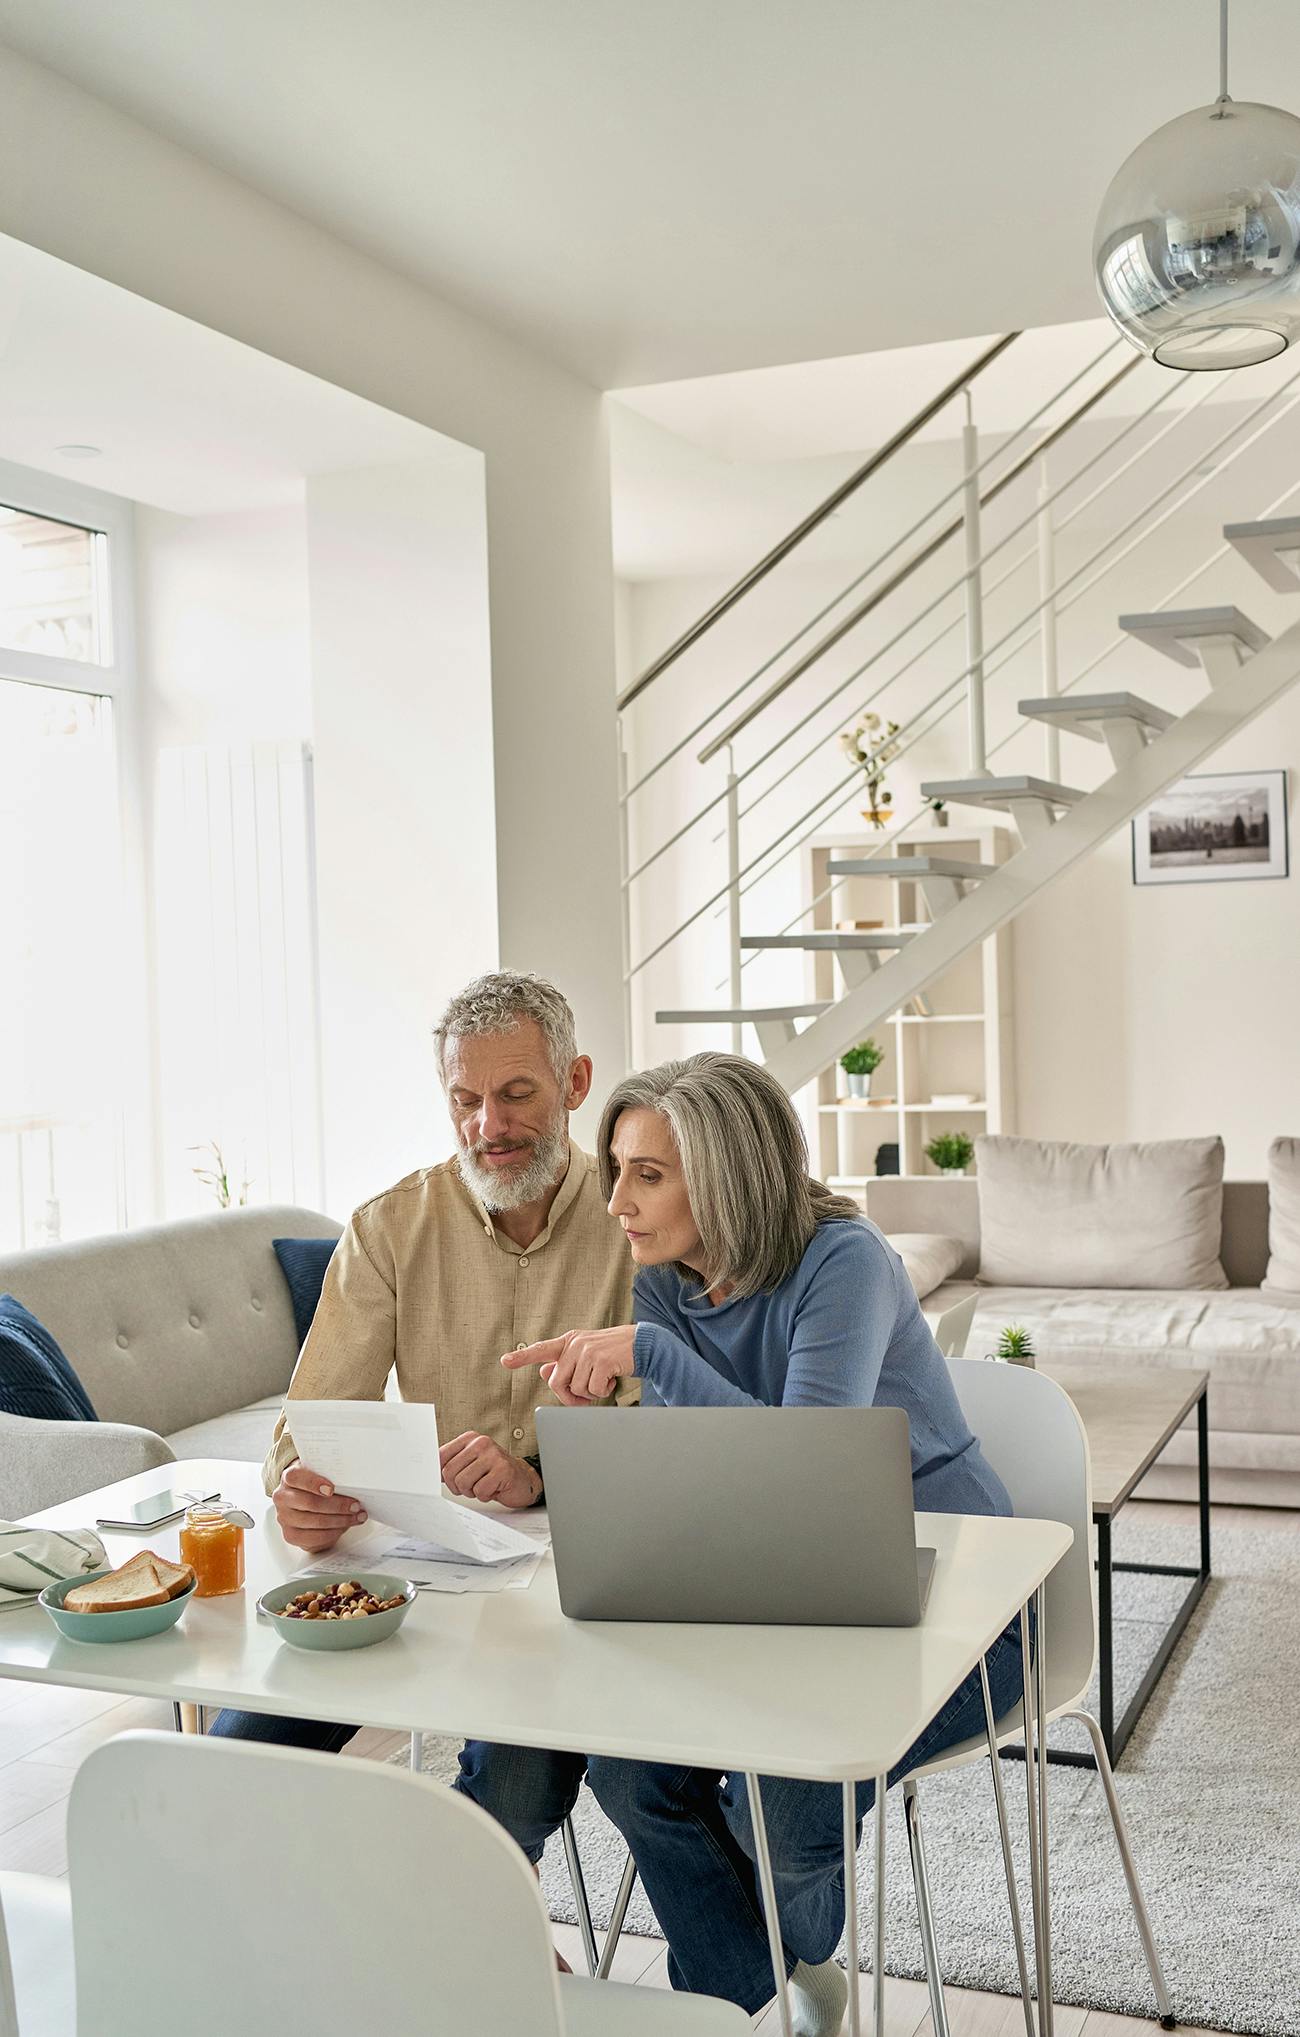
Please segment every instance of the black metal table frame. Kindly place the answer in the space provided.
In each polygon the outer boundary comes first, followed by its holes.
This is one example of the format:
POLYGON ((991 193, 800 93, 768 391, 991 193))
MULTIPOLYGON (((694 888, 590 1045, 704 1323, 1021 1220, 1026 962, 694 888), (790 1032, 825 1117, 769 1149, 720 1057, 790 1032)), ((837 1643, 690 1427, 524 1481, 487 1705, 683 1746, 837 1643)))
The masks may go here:
MULTIPOLYGON (((1199 1565, 1176 1565, 1113 1561, 1111 1545, 1112 1513, 1095 1511, 1093 1518, 1098 1537, 1096 1568, 1098 1585, 1099 1725, 1112 1767, 1118 1762, 1146 1705, 1211 1577, 1207 1378, 1196 1401, 1198 1448, 1199 1565), (1116 1573, 1184 1577, 1192 1580, 1134 1694, 1116 1724, 1114 1708, 1113 1619, 1113 1578, 1116 1573)), ((1048 1761, 1062 1765, 1096 1768, 1092 1753, 1051 1747, 1048 1761)), ((1023 1758, 1023 1749, 1013 1746, 1003 1750, 1008 1756, 1023 1758)))

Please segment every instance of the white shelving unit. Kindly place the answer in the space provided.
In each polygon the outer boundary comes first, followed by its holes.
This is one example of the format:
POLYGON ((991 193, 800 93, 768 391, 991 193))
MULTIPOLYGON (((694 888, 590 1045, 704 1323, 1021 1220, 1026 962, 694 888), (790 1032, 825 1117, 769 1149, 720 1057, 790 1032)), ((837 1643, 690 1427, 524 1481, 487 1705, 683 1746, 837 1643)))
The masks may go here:
MULTIPOLYGON (((939 1132, 1013 1131, 1015 1124, 1012 1039, 1011 927, 1007 927, 938 978, 924 992, 924 1010, 900 1010, 872 1032, 886 1057, 872 1078, 872 1101, 848 1100, 846 1079, 837 1067, 820 1076, 810 1142, 820 1177, 851 1193, 879 1172, 878 1148, 897 1144, 899 1173, 928 1176, 937 1172, 923 1154, 926 1143, 939 1132), (965 1094, 974 1100, 961 1105, 935 1103, 935 1094, 965 1094)), ((926 854, 987 865, 1006 861, 1014 846, 1007 830, 993 825, 958 825, 914 831, 882 852, 880 835, 860 830, 816 837, 804 849, 805 902, 814 904, 810 923, 826 932, 850 921, 874 921, 884 927, 923 926, 930 919, 919 884, 902 876, 829 878, 828 863, 882 853, 902 859, 926 854)), ((808 995, 816 999, 839 996, 843 988, 834 955, 817 953, 808 958, 808 995)))

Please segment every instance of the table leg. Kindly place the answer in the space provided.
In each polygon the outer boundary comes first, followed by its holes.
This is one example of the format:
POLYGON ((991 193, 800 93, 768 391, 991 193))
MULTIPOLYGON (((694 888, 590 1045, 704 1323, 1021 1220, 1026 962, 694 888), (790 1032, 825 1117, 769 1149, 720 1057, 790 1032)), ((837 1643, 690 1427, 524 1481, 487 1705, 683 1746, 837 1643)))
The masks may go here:
POLYGON ((1034 1701, 1035 1679, 1031 1663, 1031 1635, 1028 1605, 1021 1608, 1020 1621, 1022 1653, 1022 1698, 1024 1721, 1025 1767, 1027 1790, 1027 1822, 1032 1916, 1035 1950, 1035 1978, 1038 2003, 1038 2026, 1040 2037, 1045 2037, 1042 2003, 1043 1956, 1042 1951, 1040 1865, 1037 1822, 1038 1801, 1034 1768, 1035 1745, 1034 1720, 1034 1701))
POLYGON ((1115 1758, 1114 1709, 1113 1612, 1112 1606, 1113 1572, 1110 1518, 1106 1514, 1097 1517, 1098 1552, 1097 1561, 1098 1596, 1099 1711, 1100 1724, 1108 1756, 1113 1762, 1115 1758))
POLYGON ((1035 1703, 1038 1759, 1038 1824, 1040 1855, 1041 1945, 1039 2017, 1041 2037, 1053 2037, 1054 2025, 1051 1932, 1049 1838, 1048 1829, 1048 1773, 1045 1620, 1045 1585, 1040 1585, 1036 1597, 1037 1627, 1037 1646, 1035 1703))
POLYGON ((1211 1573, 1210 1524, 1210 1493, 1208 1451, 1208 1390, 1203 1389, 1197 1404, 1198 1456, 1198 1489, 1200 1540, 1200 1565, 1202 1577, 1207 1579, 1211 1573))
POLYGON ((875 1781, 874 1907, 873 1957, 873 2037, 885 2037, 885 1925, 886 1811, 888 1775, 879 1775, 875 1781))
POLYGON ((847 1780, 842 1786, 843 1835, 845 1891, 845 1939, 847 1958, 849 2037, 861 2037, 859 1942, 856 1863, 857 1847, 856 1787, 847 1780))
POLYGON ((1017 1963, 1027 2037, 1036 2037, 1024 1940, 1021 1911, 1009 1830, 998 1745, 986 1661, 981 1657, 980 1671, 991 1771, 1017 1963))
POLYGON ((776 1895, 758 1775, 747 1771, 746 1781, 757 1864, 775 1985, 781 2037, 793 2037, 793 2023, 783 1944, 781 1939, 776 1895))

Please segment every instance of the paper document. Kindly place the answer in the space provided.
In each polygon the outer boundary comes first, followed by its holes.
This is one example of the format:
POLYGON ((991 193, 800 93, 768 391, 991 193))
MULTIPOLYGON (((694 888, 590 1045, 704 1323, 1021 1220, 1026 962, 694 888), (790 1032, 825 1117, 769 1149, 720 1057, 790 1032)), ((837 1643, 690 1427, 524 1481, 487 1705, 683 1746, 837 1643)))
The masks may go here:
POLYGON ((397 1402, 294 1400, 290 1428, 302 1463, 329 1480, 339 1493, 361 1500, 372 1522, 401 1531, 400 1538, 433 1546, 440 1556, 481 1565, 507 1564, 536 1552, 536 1539, 519 1533, 497 1517, 452 1500, 442 1486, 436 1411, 433 1405, 397 1402))
POLYGON ((475 1562, 436 1545, 404 1537, 399 1530, 369 1520, 362 1527, 350 1530, 327 1557, 315 1556, 302 1566, 299 1575, 318 1574, 324 1570, 387 1570, 442 1593, 489 1593, 527 1588, 539 1568, 547 1541, 532 1541, 523 1556, 491 1563, 475 1562))

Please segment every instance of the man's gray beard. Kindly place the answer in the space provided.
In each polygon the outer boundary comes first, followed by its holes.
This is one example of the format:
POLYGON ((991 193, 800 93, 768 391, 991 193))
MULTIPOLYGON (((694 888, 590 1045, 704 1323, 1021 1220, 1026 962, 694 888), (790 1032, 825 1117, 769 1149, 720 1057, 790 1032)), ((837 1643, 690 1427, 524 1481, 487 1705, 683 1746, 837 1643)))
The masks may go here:
POLYGON ((563 1114, 549 1132, 535 1144, 531 1159, 518 1171, 504 1177, 496 1170, 481 1166, 476 1158, 462 1149, 456 1157, 463 1182, 489 1212, 502 1214, 538 1200, 557 1183, 567 1167, 569 1148, 567 1114, 563 1114))

